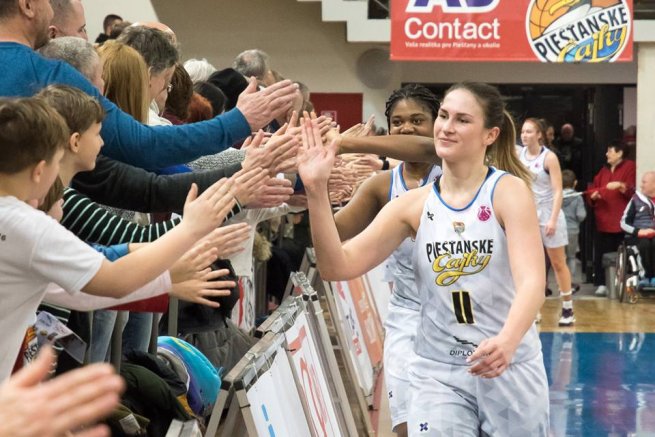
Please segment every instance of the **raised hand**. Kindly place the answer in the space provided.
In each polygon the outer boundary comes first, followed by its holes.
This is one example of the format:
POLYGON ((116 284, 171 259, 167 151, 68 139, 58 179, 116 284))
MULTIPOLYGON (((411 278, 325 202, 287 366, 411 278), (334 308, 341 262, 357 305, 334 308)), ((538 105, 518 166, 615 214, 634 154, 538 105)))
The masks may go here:
POLYGON ((177 283, 201 276, 201 273, 214 261, 218 258, 218 250, 211 245, 205 237, 201 242, 185 253, 169 270, 172 283, 177 283))
POLYGON ((336 127, 336 123, 333 122, 332 118, 325 116, 326 115, 317 116, 315 112, 307 113, 306 110, 303 114, 303 120, 311 119, 318 127, 323 143, 328 143, 328 133, 336 127))
POLYGON ((245 139, 241 147, 242 150, 245 150, 249 148, 257 148, 261 146, 264 138, 267 134, 261 129, 257 131, 257 132, 245 139))
POLYGON ((323 146, 320 129, 316 122, 305 118, 302 128, 302 147, 298 159, 298 171, 306 189, 323 189, 326 187, 335 159, 337 144, 333 140, 327 148, 323 146))
POLYGON ((258 86, 256 78, 250 77, 248 86, 239 96, 236 107, 240 110, 248 122, 252 130, 255 131, 266 126, 273 120, 285 114, 291 109, 298 86, 289 80, 284 80, 276 83, 258 92, 258 86))
POLYGON ((295 194, 286 202, 289 206, 305 208, 306 209, 308 205, 307 202, 307 196, 303 194, 295 194))
MULTIPOLYGON (((285 134, 271 136, 263 147, 256 147, 254 139, 252 143, 246 150, 246 157, 241 165, 245 169, 250 169, 254 167, 260 167, 268 171, 269 175, 274 176, 279 172, 279 168, 283 168, 289 160, 294 159, 297 154, 300 142, 293 135, 285 134)), ((256 135, 257 143, 263 142, 263 136, 261 142, 256 135)))
POLYGON ((229 269, 222 269, 213 271, 207 267, 198 277, 179 283, 174 283, 170 294, 179 299, 216 308, 220 307, 219 303, 210 299, 212 298, 230 296, 232 287, 233 289, 236 285, 235 281, 219 281, 218 279, 229 274, 229 269))
POLYGON ((295 162, 300 146, 300 142, 298 138, 288 134, 271 137, 266 143, 265 148, 272 149, 272 162, 269 168, 269 173, 272 177, 279 173, 284 169, 288 167, 290 162, 295 162))
POLYGON ((206 241, 218 251, 218 258, 225 259, 230 257, 230 256, 243 250, 242 244, 249 238, 251 227, 248 223, 235 223, 237 224, 225 225, 220 227, 213 231, 201 241, 206 241))
POLYGON ((110 435, 106 426, 92 426, 77 434, 70 433, 83 426, 92 425, 106 416, 118 405, 120 394, 125 387, 121 377, 117 375, 111 366, 106 364, 93 364, 71 371, 47 381, 43 382, 49 374, 54 361, 54 355, 50 346, 42 348, 36 360, 5 381, 0 386, 0 436, 35 437, 59 437, 65 435, 71 436, 98 437, 110 435))
POLYGON ((216 260, 219 252, 206 237, 203 242, 186 252, 170 269, 171 280, 173 285, 171 295, 183 300, 218 308, 218 303, 207 298, 225 296, 231 294, 229 289, 235 286, 234 281, 217 281, 217 279, 228 274, 228 270, 212 271, 210 267, 212 262, 216 260))
POLYGON ((360 154, 354 161, 354 168, 358 174, 363 173, 368 177, 372 172, 381 170, 383 165, 382 161, 377 155, 369 154, 360 154))
POLYGON ((197 196, 198 189, 196 184, 192 184, 184 208, 182 226, 188 227, 190 231, 196 235, 198 239, 204 236, 220 225, 231 210, 235 204, 235 199, 230 190, 230 186, 227 179, 223 178, 211 186, 199 196, 197 196))
POLYGON ((247 206, 252 209, 273 207, 278 206, 287 201, 294 192, 290 181, 286 179, 273 178, 269 178, 265 186, 261 190, 256 193, 256 198, 247 206))
POLYGON ((248 169, 243 169, 231 176, 229 180, 230 188, 232 194, 240 204, 244 206, 249 204, 256 196, 258 191, 262 189, 269 177, 267 172, 259 167, 248 169))

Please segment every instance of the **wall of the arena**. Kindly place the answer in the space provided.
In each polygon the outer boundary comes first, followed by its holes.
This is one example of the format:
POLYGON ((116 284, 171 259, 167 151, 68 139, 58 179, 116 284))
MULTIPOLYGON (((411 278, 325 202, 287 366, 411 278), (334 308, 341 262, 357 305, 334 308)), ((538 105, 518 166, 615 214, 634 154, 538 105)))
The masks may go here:
POLYGON ((85 2, 89 34, 95 37, 100 30, 100 24, 105 14, 114 12, 131 21, 152 19, 156 16, 175 30, 181 43, 183 59, 206 56, 218 69, 230 66, 234 57, 243 50, 253 48, 264 49, 271 57, 274 68, 287 77, 304 82, 315 92, 364 92, 364 114, 374 113, 383 125, 384 102, 392 90, 404 82, 450 83, 466 79, 500 83, 596 83, 635 84, 637 79, 636 62, 610 65, 548 65, 533 63, 381 63, 372 65, 367 73, 374 74, 389 68, 390 80, 382 89, 372 89, 364 85, 357 73, 356 65, 360 56, 369 49, 388 47, 380 44, 346 43, 344 22, 328 23, 321 21, 321 2, 299 2, 295 0, 188 0, 181 2, 162 0, 133 0, 129 2, 123 0, 111 2, 85 2))
POLYGON ((114 0, 110 1, 82 0, 85 10, 87 29, 89 40, 93 42, 98 35, 103 31, 102 26, 102 22, 105 16, 109 14, 116 14, 131 22, 139 21, 143 22, 158 21, 157 15, 150 0, 114 0))

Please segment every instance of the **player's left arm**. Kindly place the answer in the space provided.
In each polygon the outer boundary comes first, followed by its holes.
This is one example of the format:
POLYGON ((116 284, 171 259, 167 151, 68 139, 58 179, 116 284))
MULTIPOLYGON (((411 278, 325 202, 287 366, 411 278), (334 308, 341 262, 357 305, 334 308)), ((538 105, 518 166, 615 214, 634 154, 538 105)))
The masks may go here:
POLYGON ((489 378, 497 377, 504 372, 511 362, 514 354, 523 337, 534 322, 536 316, 544 301, 545 262, 536 210, 531 191, 519 178, 507 175, 501 178, 496 188, 493 203, 494 210, 506 233, 510 266, 516 294, 505 324, 497 336, 484 340, 470 357, 469 362, 473 364, 469 371, 474 375, 489 378))

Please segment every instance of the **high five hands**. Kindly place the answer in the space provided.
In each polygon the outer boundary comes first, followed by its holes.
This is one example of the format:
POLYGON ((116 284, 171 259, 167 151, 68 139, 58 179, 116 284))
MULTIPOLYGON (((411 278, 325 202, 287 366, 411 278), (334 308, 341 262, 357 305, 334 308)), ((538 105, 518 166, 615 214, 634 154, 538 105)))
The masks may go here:
POLYGON ((305 117, 301 126, 301 134, 302 144, 298 159, 298 171, 307 191, 325 189, 333 167, 338 146, 337 141, 331 141, 327 146, 323 146, 323 141, 319 124, 316 120, 312 120, 308 117, 305 117))

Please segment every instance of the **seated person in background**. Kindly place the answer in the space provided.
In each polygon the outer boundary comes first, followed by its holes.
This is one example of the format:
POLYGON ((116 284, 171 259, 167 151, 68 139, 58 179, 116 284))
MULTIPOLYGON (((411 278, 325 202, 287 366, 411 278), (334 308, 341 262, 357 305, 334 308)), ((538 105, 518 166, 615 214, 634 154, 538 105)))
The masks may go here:
POLYGON ((648 171, 643 176, 640 185, 640 190, 633 195, 627 206, 621 219, 621 227, 630 237, 628 241, 637 245, 641 256, 643 265, 645 272, 645 277, 640 280, 639 286, 655 286, 655 274, 654 270, 655 256, 655 242, 653 239, 655 236, 655 205, 652 200, 655 196, 655 171, 648 171))

